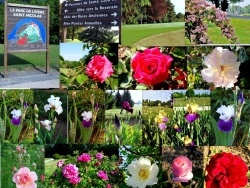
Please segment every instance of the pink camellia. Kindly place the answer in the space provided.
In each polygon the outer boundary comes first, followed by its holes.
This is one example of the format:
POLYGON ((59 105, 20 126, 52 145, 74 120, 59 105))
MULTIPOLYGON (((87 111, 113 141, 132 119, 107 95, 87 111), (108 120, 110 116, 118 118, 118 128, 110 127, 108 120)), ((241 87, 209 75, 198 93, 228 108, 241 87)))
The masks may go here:
POLYGON ((96 157, 96 159, 100 160, 104 157, 102 153, 97 153, 95 157, 96 157))
POLYGON ((95 81, 103 83, 106 79, 112 75, 114 71, 112 67, 112 63, 109 61, 105 55, 94 55, 94 56, 90 62, 88 64, 86 68, 86 72, 89 77, 90 77, 95 81))
POLYGON ((57 166, 58 168, 62 168, 64 164, 65 163, 61 160, 57 162, 57 166))
POLYGON ((187 182, 191 179, 193 178, 192 169, 192 163, 187 157, 183 156, 178 156, 180 157, 175 158, 173 162, 172 163, 172 171, 174 178, 173 176, 173 181, 176 182, 187 182))
POLYGON ((26 167, 23 167, 19 169, 14 175, 12 179, 13 182, 16 183, 16 188, 37 188, 37 184, 34 182, 38 180, 37 174, 33 171, 30 171, 30 169, 26 167))
POLYGON ((84 153, 78 157, 77 160, 77 161, 82 162, 90 162, 91 160, 91 156, 88 154, 86 153, 84 153))
POLYGON ((78 176, 79 172, 77 167, 75 167, 77 166, 72 164, 68 164, 64 166, 62 172, 63 176, 68 179, 71 179, 78 176))
POLYGON ((144 52, 137 52, 137 53, 133 59, 132 57, 131 64, 132 68, 134 72, 133 78, 139 83, 143 83, 143 84, 151 86, 162 82, 168 78, 169 73, 169 69, 173 60, 173 59, 170 55, 162 54, 158 47, 153 48, 144 50, 144 52))
POLYGON ((98 172, 97 175, 98 177, 106 181, 110 180, 109 179, 106 173, 104 172, 106 171, 102 171, 102 170, 98 172))

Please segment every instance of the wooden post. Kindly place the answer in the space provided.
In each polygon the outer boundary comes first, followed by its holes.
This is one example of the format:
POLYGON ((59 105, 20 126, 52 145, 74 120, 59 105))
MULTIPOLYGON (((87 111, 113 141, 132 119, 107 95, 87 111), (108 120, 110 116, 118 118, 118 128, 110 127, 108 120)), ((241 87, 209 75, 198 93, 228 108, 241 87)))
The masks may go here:
POLYGON ((8 22, 7 16, 8 18, 7 13, 7 0, 6 0, 4 6, 4 79, 6 76, 7 72, 8 52, 7 47, 8 49, 7 30, 7 20, 8 22))
POLYGON ((48 74, 49 68, 49 59, 50 61, 49 54, 49 35, 50 37, 49 32, 49 26, 50 18, 49 20, 50 14, 50 8, 48 4, 47 7, 47 22, 46 29, 47 27, 46 36, 46 44, 47 48, 46 55, 46 74, 48 74))

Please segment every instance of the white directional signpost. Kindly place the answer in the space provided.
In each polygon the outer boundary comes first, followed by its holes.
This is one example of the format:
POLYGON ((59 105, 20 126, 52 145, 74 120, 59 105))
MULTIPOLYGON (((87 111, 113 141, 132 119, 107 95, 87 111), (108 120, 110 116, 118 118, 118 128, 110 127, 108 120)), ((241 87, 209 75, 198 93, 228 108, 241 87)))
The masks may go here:
POLYGON ((99 27, 105 27, 118 26, 119 28, 119 33, 121 30, 121 0, 83 0, 85 1, 64 2, 62 3, 61 16, 61 27, 81 26, 88 27, 86 26, 99 27))

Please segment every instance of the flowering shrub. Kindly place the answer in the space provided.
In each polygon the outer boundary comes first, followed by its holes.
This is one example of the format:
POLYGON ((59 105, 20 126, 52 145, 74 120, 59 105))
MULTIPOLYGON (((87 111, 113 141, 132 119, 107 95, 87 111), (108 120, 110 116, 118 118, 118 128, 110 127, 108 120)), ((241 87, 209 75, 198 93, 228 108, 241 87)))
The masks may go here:
POLYGON ((235 36, 235 32, 233 28, 230 24, 230 20, 226 17, 227 13, 222 11, 218 8, 214 7, 216 6, 210 2, 206 0, 186 0, 186 4, 185 8, 186 10, 185 19, 186 23, 185 28, 185 37, 190 40, 190 42, 197 44, 204 44, 211 43, 213 42, 209 40, 209 36, 207 34, 207 27, 206 22, 210 22, 215 23, 215 25, 221 29, 221 34, 225 36, 231 43, 237 43, 237 37, 235 36))
POLYGON ((87 153, 83 153, 79 155, 77 151, 74 153, 78 155, 75 157, 71 157, 65 161, 57 164, 57 168, 55 172, 45 181, 48 186, 63 187, 103 187, 111 187, 118 182, 119 176, 119 169, 118 167, 119 163, 115 161, 117 160, 116 156, 108 157, 102 153, 92 150, 87 153))
POLYGON ((37 174, 33 171, 30 171, 30 169, 26 167, 21 167, 14 175, 12 179, 14 183, 15 183, 17 188, 23 188, 21 187, 32 188, 36 188, 37 186, 38 185, 34 182, 38 180, 37 174))
POLYGON ((233 187, 237 188, 246 186, 248 182, 248 178, 247 175, 248 169, 247 165, 242 159, 240 156, 231 153, 221 152, 223 153, 218 153, 212 156, 206 168, 207 173, 205 181, 206 181, 206 187, 213 188, 218 188, 218 187, 222 188, 233 187))

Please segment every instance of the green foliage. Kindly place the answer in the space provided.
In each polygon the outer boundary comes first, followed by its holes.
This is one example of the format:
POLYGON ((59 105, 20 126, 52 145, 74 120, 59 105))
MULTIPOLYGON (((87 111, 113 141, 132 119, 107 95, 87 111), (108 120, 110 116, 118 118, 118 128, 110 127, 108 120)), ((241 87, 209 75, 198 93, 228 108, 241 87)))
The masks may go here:
POLYGON ((185 94, 186 96, 190 98, 195 96, 195 93, 193 89, 187 89, 186 93, 185 94))
POLYGON ((55 159, 56 160, 61 158, 61 155, 57 154, 59 153, 54 153, 56 154, 53 154, 53 159, 55 159))
POLYGON ((105 110, 113 109, 116 105, 117 101, 116 97, 113 95, 114 91, 109 91, 111 92, 106 92, 105 97, 105 110))

